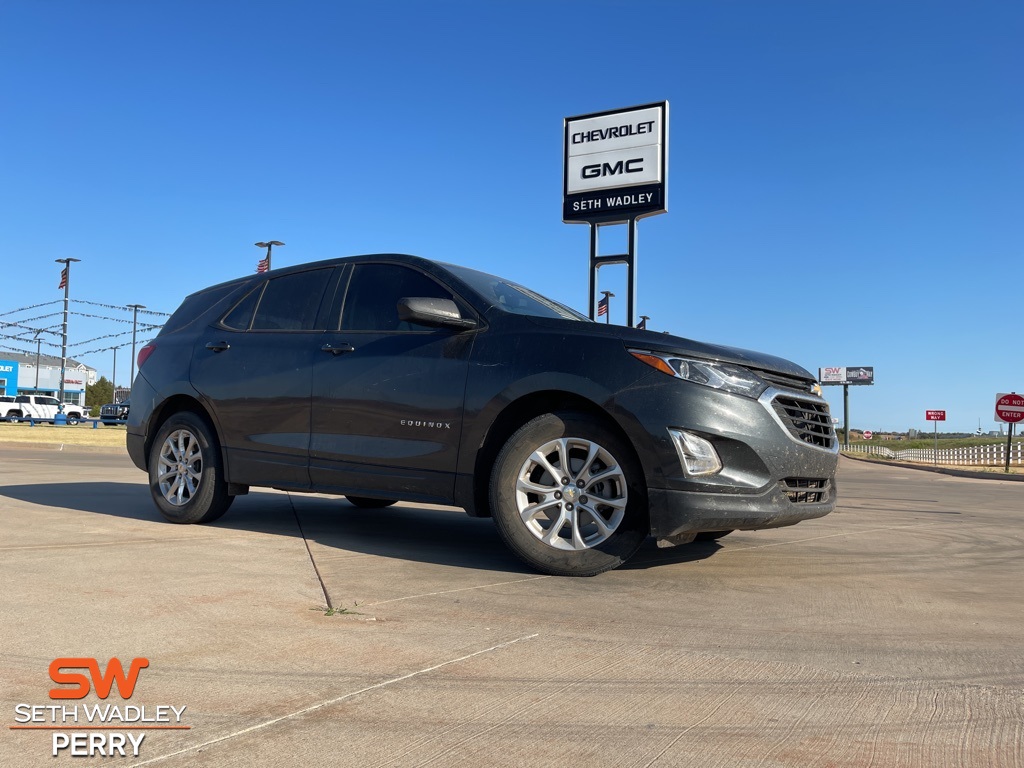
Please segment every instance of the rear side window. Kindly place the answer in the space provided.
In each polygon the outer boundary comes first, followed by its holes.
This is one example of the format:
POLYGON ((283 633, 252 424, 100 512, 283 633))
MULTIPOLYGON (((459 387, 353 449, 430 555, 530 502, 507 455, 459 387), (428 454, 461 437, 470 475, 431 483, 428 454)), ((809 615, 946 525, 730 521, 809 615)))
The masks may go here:
POLYGON ((262 283, 252 290, 233 308, 223 320, 223 324, 230 328, 238 330, 248 330, 251 324, 255 309, 263 290, 263 285, 262 283))
POLYGON ((346 295, 341 325, 343 330, 378 331, 426 331, 435 329, 418 324, 400 321, 398 316, 397 305, 399 299, 415 297, 454 299, 453 293, 422 273, 407 267, 395 264, 360 264, 355 267, 346 295))
POLYGON ((229 293, 238 289, 238 282, 217 286, 188 296, 162 327, 159 335, 174 332, 184 327, 214 306, 217 302, 226 297, 229 293))
POLYGON ((252 330, 277 330, 300 331, 315 330, 317 315, 325 289, 330 280, 332 269, 326 268, 284 275, 269 280, 259 300, 251 326, 252 330))

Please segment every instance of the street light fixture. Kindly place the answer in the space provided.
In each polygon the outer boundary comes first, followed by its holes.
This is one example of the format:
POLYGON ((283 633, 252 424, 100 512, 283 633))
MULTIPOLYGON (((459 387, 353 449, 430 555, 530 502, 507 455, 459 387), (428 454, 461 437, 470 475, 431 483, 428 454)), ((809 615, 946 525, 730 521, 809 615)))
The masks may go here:
POLYGON ((260 262, 257 271, 262 272, 270 271, 271 267, 271 258, 272 248, 275 246, 284 246, 285 243, 275 240, 254 243, 256 246, 262 248, 267 248, 267 254, 265 259, 260 262))
POLYGON ((65 397, 65 384, 67 353, 67 338, 69 307, 69 294, 71 263, 80 262, 78 258, 65 258, 63 259, 55 259, 55 263, 61 263, 65 265, 62 275, 61 283, 64 290, 63 311, 60 378, 58 399, 62 410, 65 397))

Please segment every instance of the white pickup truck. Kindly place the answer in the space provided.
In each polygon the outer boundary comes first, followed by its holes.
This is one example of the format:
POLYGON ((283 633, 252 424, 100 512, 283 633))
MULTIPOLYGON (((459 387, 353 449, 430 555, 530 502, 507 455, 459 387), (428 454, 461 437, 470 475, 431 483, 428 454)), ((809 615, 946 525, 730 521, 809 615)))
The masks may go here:
POLYGON ((58 398, 46 396, 32 395, 19 395, 14 397, 6 396, 0 398, 0 415, 10 419, 31 420, 53 423, 57 414, 62 411, 66 415, 68 424, 75 425, 90 414, 89 408, 66 402, 61 410, 58 398))

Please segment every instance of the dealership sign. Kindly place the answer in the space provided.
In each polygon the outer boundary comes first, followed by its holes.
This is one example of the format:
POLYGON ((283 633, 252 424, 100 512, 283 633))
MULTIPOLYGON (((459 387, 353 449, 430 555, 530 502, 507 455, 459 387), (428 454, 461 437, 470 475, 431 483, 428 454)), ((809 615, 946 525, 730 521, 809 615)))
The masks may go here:
POLYGON ((665 212, 667 208, 668 101, 647 105, 568 118, 564 119, 563 221, 580 223, 626 221, 665 212))
POLYGON ((833 367, 819 368, 819 381, 821 385, 873 385, 873 367, 859 366, 861 367, 833 367))

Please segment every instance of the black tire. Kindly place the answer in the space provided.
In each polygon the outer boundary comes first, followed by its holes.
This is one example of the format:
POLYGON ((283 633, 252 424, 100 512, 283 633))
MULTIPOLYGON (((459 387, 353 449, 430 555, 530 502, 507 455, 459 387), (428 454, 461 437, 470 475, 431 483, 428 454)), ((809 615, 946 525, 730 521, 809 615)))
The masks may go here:
POLYGON ((593 576, 620 566, 636 552, 648 534, 646 486, 643 473, 630 447, 592 417, 576 413, 548 413, 531 420, 511 436, 497 456, 489 483, 491 512, 503 540, 516 555, 540 572, 561 576, 593 576), (543 449, 547 468, 533 458, 543 449), (563 464, 570 470, 563 474, 563 464))
POLYGON ((346 495, 345 498, 355 507, 368 509, 383 508, 390 506, 398 502, 394 500, 387 500, 364 497, 346 495))
POLYGON ((733 532, 733 530, 727 530, 723 531, 700 532, 696 536, 695 541, 712 541, 725 536, 733 532))
POLYGON ((228 495, 224 477, 219 444, 211 428, 195 413, 184 411, 172 415, 160 428, 150 450, 149 463, 150 490, 157 507, 166 520, 178 524, 209 523, 221 517, 228 509, 235 497, 228 495))
POLYGON ((67 425, 75 426, 79 424, 81 420, 80 415, 75 414, 67 416, 67 425))

